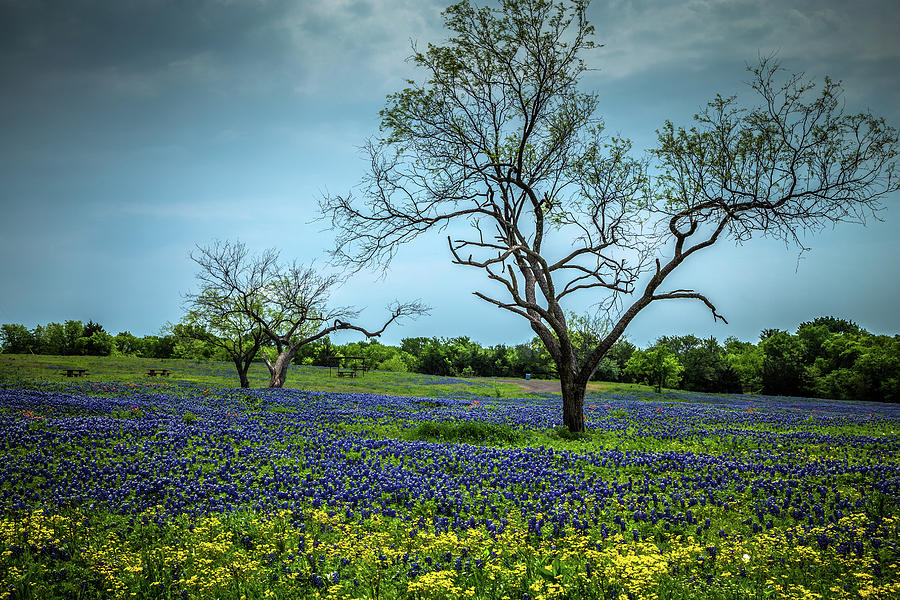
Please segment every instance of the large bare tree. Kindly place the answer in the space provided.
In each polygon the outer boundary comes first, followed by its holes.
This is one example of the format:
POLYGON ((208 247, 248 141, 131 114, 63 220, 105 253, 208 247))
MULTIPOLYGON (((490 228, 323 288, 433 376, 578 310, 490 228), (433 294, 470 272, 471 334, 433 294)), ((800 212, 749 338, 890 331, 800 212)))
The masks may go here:
MULTIPOLYGON (((202 291, 187 296, 195 311, 202 311, 206 322, 214 331, 240 333, 248 340, 259 333, 270 342, 274 351, 270 357, 263 346, 260 350, 270 373, 270 387, 283 387, 291 361, 299 348, 337 331, 346 330, 358 331, 368 338, 380 336, 390 324, 405 317, 418 317, 429 310, 419 302, 394 303, 388 307, 390 315, 379 329, 370 331, 350 321, 358 317, 360 311, 347 307, 330 307, 330 294, 339 281, 338 275, 321 275, 312 268, 293 263, 281 264, 277 250, 270 249, 253 256, 243 243, 226 241, 198 248, 190 257, 201 267, 196 276, 202 291)), ((243 370, 242 385, 247 377, 243 370)))
POLYGON ((665 289, 663 283, 684 261, 726 238, 739 243, 759 235, 799 243, 801 234, 843 221, 862 223, 879 210, 882 197, 899 189, 894 175, 897 132, 871 113, 848 114, 844 111, 840 84, 827 78, 820 87, 798 75, 785 75, 773 59, 764 59, 749 69, 757 104, 752 107, 717 95, 687 129, 667 123, 658 131, 659 145, 644 156, 633 157, 628 139, 605 136, 597 112, 598 95, 579 86, 586 68, 581 55, 595 47, 585 13, 589 1, 501 0, 499 8, 476 8, 465 0, 444 11, 450 40, 413 53, 412 62, 425 71, 425 79, 389 96, 382 113, 381 136, 366 144, 372 167, 357 194, 326 196, 319 207, 337 230, 336 257, 354 268, 376 265, 385 269, 403 243, 457 222, 472 224, 471 234, 447 237, 453 263, 483 270, 495 289, 475 292, 477 297, 524 318, 556 361, 561 381, 564 422, 572 432, 584 430, 583 403, 586 385, 601 359, 640 311, 656 301, 692 299, 706 304, 714 318, 726 321, 707 296, 695 289, 665 289), (597 341, 589 352, 576 352, 567 306, 576 294, 587 294, 600 308, 597 341))

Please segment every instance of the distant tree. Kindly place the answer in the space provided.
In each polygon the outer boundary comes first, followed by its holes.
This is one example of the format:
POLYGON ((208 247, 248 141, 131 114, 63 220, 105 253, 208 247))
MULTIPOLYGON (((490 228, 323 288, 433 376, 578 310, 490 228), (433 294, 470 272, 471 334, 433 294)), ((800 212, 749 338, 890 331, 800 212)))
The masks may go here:
POLYGON ((621 371, 616 360, 608 356, 605 356, 598 365, 592 378, 594 380, 600 381, 615 382, 621 380, 621 371))
POLYGON ((702 339, 692 335, 684 336, 664 336, 657 342, 666 346, 677 356, 684 369, 681 383, 682 389, 705 392, 725 391, 720 389, 720 380, 723 372, 727 366, 722 348, 714 337, 702 339))
POLYGON ((417 359, 419 372, 427 374, 442 376, 449 376, 452 372, 452 366, 450 361, 448 349, 440 338, 429 338, 421 349, 417 359))
POLYGON ((382 371, 401 372, 407 372, 409 369, 401 354, 398 353, 376 364, 375 368, 382 371))
POLYGON ((656 345, 664 345, 670 349, 675 355, 681 358, 689 351, 697 347, 702 343, 701 339, 693 335, 685 335, 683 336, 663 336, 657 339, 656 345))
POLYGON ((529 344, 519 344, 515 346, 518 362, 520 366, 519 377, 529 374, 533 377, 539 379, 555 378, 557 374, 555 366, 552 362, 552 358, 539 338, 535 338, 529 344))
POLYGON ((74 353, 74 348, 67 347, 67 340, 64 325, 56 322, 50 322, 43 328, 39 343, 42 354, 57 355, 69 355, 74 353))
POLYGON ((832 334, 823 345, 824 352, 831 358, 831 362, 834 368, 853 368, 862 356, 867 353, 868 348, 872 346, 873 336, 869 335, 837 334, 832 334))
POLYGON ((65 339, 65 346, 66 354, 77 354, 77 340, 84 335, 84 326, 80 320, 68 320, 63 324, 65 339))
MULTIPOLYGON (((69 320, 62 324, 55 322, 50 322, 43 326, 37 326, 32 332, 37 345, 34 350, 35 353, 54 355, 71 355, 78 354, 77 341, 79 337, 85 337, 84 328, 81 322, 69 320)), ((98 331, 95 327, 92 327, 91 332, 98 331)), ((99 331, 103 331, 101 326, 99 331)))
POLYGON ((323 342, 320 340, 300 347, 294 356, 292 360, 295 365, 316 365, 315 358, 320 351, 323 342))
POLYGON ((684 369, 677 357, 668 347, 662 344, 658 344, 646 350, 637 350, 633 352, 626 365, 626 371, 637 381, 643 381, 655 387, 657 394, 661 392, 663 387, 674 388, 678 386, 684 369))
POLYGON ((101 329, 93 329, 93 333, 89 336, 85 336, 79 337, 76 341, 76 349, 78 354, 94 356, 109 356, 113 351, 115 345, 113 337, 101 329))
POLYGON ((204 324, 193 320, 193 315, 189 314, 183 317, 181 322, 173 324, 169 323, 163 329, 175 338, 175 345, 173 351, 173 358, 200 360, 229 360, 233 357, 226 352, 217 335, 208 330, 204 324))
POLYGON ((345 356, 353 356, 362 358, 366 365, 372 368, 376 368, 381 363, 390 359, 398 353, 400 349, 382 344, 376 339, 370 339, 368 340, 353 342, 349 342, 343 346, 343 352, 345 356))
MULTIPOLYGON (((339 281, 338 276, 321 276, 311 267, 280 263, 277 251, 271 248, 258 255, 251 255, 244 244, 237 242, 217 242, 210 246, 197 248, 190 256, 200 268, 196 276, 200 286, 199 293, 188 295, 188 302, 217 305, 219 314, 241 314, 241 327, 257 327, 274 346, 271 357, 263 349, 262 355, 270 373, 270 387, 280 388, 284 385, 289 365, 299 348, 339 330, 355 330, 369 338, 378 336, 392 323, 404 317, 415 317, 427 312, 427 308, 419 302, 395 303, 389 307, 390 315, 380 329, 371 331, 350 322, 359 312, 348 307, 329 307, 330 292, 339 281)), ((214 327, 215 315, 204 321, 214 327)))
POLYGON ((613 360, 616 364, 618 369, 619 375, 618 381, 623 381, 627 379, 626 366, 628 360, 637 348, 633 343, 623 336, 615 342, 607 353, 606 358, 613 360))
POLYGON ((120 332, 114 337, 114 341, 117 352, 124 356, 129 356, 138 357, 144 355, 144 344, 142 339, 135 336, 128 331, 120 332))
POLYGON ((800 325, 796 333, 796 335, 801 344, 801 350, 802 362, 809 367, 815 366, 821 368, 825 354, 824 346, 833 334, 826 325, 816 325, 811 322, 807 322, 800 325), (818 365, 814 364, 819 361, 818 365))
POLYGON ((167 334, 146 336, 142 339, 144 351, 144 356, 149 358, 166 359, 172 358, 176 342, 174 336, 167 334))
POLYGON ((466 336, 461 336, 443 341, 445 353, 449 368, 449 374, 455 376, 473 376, 487 371, 487 363, 486 356, 481 346, 466 336))
POLYGON ((853 399, 895 402, 900 402, 900 334, 892 337, 884 336, 871 336, 865 350, 854 365, 854 371, 860 378, 859 394, 853 399))
MULTIPOLYGON (((313 364, 321 366, 335 366, 337 357, 339 356, 339 351, 337 347, 332 344, 329 337, 325 336, 318 341, 322 342, 318 346, 314 355, 314 360, 313 364)), ((305 348, 306 346, 301 347, 305 348)))
POLYGON ((419 355, 424 347, 430 339, 426 337, 409 337, 401 339, 400 349, 415 356, 419 355))
POLYGON ((604 356, 640 312, 656 301, 687 299, 703 302, 715 320, 725 320, 705 294, 691 289, 663 289, 664 282, 687 260, 725 238, 741 244, 757 235, 800 243, 801 235, 840 222, 864 222, 899 185, 893 171, 898 142, 895 130, 870 113, 846 114, 839 84, 827 78, 819 90, 799 75, 782 78, 778 64, 767 58, 752 68, 750 85, 759 97, 758 107, 746 109, 733 97, 716 96, 686 129, 666 122, 658 133, 658 145, 648 157, 631 158, 629 140, 604 136, 602 123, 594 116, 601 97, 584 89, 584 53, 595 47, 586 15, 588 1, 501 0, 496 8, 478 8, 464 0, 443 11, 450 40, 413 53, 412 62, 425 71, 425 79, 389 96, 381 115, 382 137, 366 144, 371 169, 362 186, 362 203, 351 194, 323 197, 320 208, 338 232, 334 256, 350 267, 388 266, 400 247, 418 236, 456 224, 473 226, 470 236, 451 226, 447 240, 453 263, 482 270, 496 291, 476 291, 475 296, 523 318, 553 356, 561 382, 563 421, 572 432, 584 430, 583 405, 586 385, 604 356), (593 293, 603 324, 593 350, 580 360, 566 307, 578 292, 593 293))
POLYGON ((741 341, 733 337, 729 337, 725 341, 724 347, 725 353, 725 359, 730 368, 737 374, 743 389, 748 391, 759 392, 762 387, 762 353, 757 345, 751 342, 741 341))
POLYGON ((34 343, 34 347, 32 351, 35 354, 49 354, 46 350, 45 343, 46 336, 45 335, 45 327, 38 325, 33 329, 31 331, 31 335, 34 343))
POLYGON ((764 331, 759 345, 762 355, 762 371, 761 376, 763 393, 770 395, 778 395, 795 396, 800 394, 804 383, 803 378, 804 370, 802 360, 802 346, 798 338, 787 332, 769 329, 764 331))
POLYGON ((491 357, 492 366, 490 376, 499 377, 520 377, 522 372, 517 366, 517 357, 515 348, 502 344, 492 346, 491 350, 492 358, 491 357))
POLYGON ((105 332, 103 326, 98 323, 89 320, 87 324, 84 325, 82 333, 80 337, 85 337, 89 338, 96 332, 105 332))
POLYGON ((743 390, 743 384, 739 374, 735 368, 726 361, 717 375, 717 379, 715 387, 715 391, 723 393, 734 394, 740 394, 743 390))
POLYGON ((35 338, 34 333, 21 324, 12 324, 8 323, 0 326, 0 335, 3 339, 3 352, 8 353, 20 354, 23 353, 33 353, 39 349, 39 342, 35 338))
POLYGON ((680 359, 685 369, 682 381, 683 388, 688 390, 706 392, 715 392, 726 391, 719 388, 723 372, 727 366, 722 348, 713 336, 702 340, 692 348, 688 349, 680 359))
POLYGON ((499 345, 486 348, 466 337, 448 338, 405 338, 401 341, 400 352, 409 369, 416 372, 445 376, 524 377, 527 373, 534 377, 554 377, 555 371, 551 359, 540 341, 513 346, 499 345))
POLYGON ((829 316, 815 318, 812 321, 801 323, 798 330, 808 326, 815 327, 823 327, 831 333, 842 333, 859 334, 864 331, 853 321, 829 316))

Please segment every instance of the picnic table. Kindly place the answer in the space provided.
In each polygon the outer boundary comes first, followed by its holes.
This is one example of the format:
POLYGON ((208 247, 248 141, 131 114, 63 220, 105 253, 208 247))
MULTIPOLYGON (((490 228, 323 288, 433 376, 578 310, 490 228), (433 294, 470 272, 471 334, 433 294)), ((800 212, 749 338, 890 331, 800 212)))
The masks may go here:
POLYGON ((355 378, 361 371, 364 375, 369 369, 364 358, 348 356, 349 357, 335 357, 334 362, 329 367, 329 374, 333 368, 336 368, 338 377, 346 377, 355 378))
POLYGON ((60 367, 61 371, 64 371, 67 377, 80 377, 85 375, 88 370, 83 368, 76 368, 60 367))
POLYGON ((147 374, 152 377, 158 375, 164 376, 168 377, 171 373, 171 370, 167 369, 162 369, 148 368, 147 374))

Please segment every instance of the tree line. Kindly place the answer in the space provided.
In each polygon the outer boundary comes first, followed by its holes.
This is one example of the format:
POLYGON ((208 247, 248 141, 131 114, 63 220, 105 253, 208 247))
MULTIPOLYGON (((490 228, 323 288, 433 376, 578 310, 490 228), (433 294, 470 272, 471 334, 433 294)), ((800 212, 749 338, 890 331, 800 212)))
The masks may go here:
POLYGON ((183 324, 167 324, 158 335, 136 336, 127 331, 113 335, 107 332, 101 324, 92 321, 68 320, 62 323, 52 322, 29 329, 21 324, 0 324, 0 336, 2 353, 71 356, 83 355, 157 358, 161 359, 178 358, 201 360, 226 360, 226 356, 212 345, 202 340, 208 335, 198 328, 183 324))
POLYGON ((771 395, 800 396, 839 399, 896 402, 900 401, 900 335, 889 336, 872 334, 851 321, 830 317, 821 317, 801 324, 794 333, 777 329, 764 329, 757 344, 730 337, 721 345, 713 338, 701 339, 694 336, 662 337, 650 348, 635 351, 624 369, 625 376, 654 385, 703 392, 750 392, 771 395))
MULTIPOLYGON (((649 384, 660 390, 665 388, 712 393, 746 393, 894 402, 900 401, 900 336, 874 335, 851 321, 832 317, 821 317, 802 323, 794 333, 776 329, 764 329, 756 343, 729 337, 721 343, 713 337, 703 339, 693 335, 659 337, 651 347, 639 348, 625 338, 616 342, 601 362, 592 379, 596 381, 649 384)), ((359 358, 372 369, 453 377, 559 378, 555 363, 538 337, 521 344, 484 346, 467 337, 404 337, 398 346, 382 344, 377 339, 334 345, 327 336, 299 348, 291 363, 325 367, 336 365, 341 358, 359 358)), ((231 358, 214 335, 200 327, 183 323, 166 325, 159 335, 136 337, 127 331, 112 335, 95 322, 68 321, 29 328, 19 324, 0 325, 3 352, 66 355, 124 356, 227 361, 231 358)), ((262 351, 253 359, 263 362, 262 351)))
MULTIPOLYGON (((889 336, 872 334, 851 321, 832 317, 820 317, 801 324, 794 333, 776 329, 764 329, 756 343, 729 337, 721 343, 713 337, 703 339, 693 335, 659 337, 652 346, 640 349, 627 339, 619 339, 604 356, 591 379, 597 381, 651 384, 661 392, 662 387, 709 393, 757 393, 769 395, 800 396, 852 400, 900 402, 900 335, 889 336)), ((399 347, 381 345, 376 341, 330 346, 325 342, 308 348, 298 359, 307 364, 327 364, 333 356, 360 356, 383 368, 443 376, 523 377, 528 374, 535 378, 560 378, 554 361, 537 336, 527 344, 483 346, 466 337, 446 338, 403 338, 399 347)), ((581 340, 581 344, 589 348, 591 340, 581 340)))

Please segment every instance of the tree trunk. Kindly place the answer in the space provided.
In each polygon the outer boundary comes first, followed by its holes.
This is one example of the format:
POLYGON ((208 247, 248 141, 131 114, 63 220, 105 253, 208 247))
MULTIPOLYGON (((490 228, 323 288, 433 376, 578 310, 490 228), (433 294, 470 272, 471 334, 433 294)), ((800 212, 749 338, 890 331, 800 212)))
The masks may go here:
POLYGON ((249 388, 249 381, 247 375, 248 370, 250 365, 249 361, 244 365, 242 360, 235 358, 234 362, 240 381, 240 388, 249 388))
POLYGON ((568 428, 570 432, 583 432, 585 428, 583 407, 586 390, 586 382, 581 382, 571 375, 564 375, 564 370, 560 369, 561 383, 561 388, 563 407, 563 417, 564 425, 568 428))
POLYGON ((268 357, 265 357, 265 361, 270 372, 270 379, 269 388, 282 388, 286 380, 286 373, 292 359, 297 349, 288 349, 278 354, 274 364, 269 361, 268 357))

